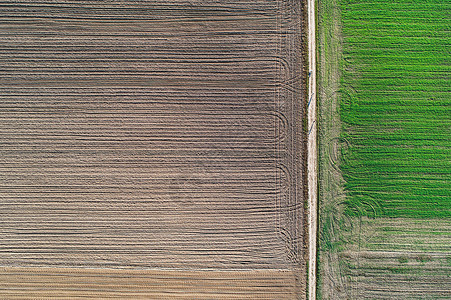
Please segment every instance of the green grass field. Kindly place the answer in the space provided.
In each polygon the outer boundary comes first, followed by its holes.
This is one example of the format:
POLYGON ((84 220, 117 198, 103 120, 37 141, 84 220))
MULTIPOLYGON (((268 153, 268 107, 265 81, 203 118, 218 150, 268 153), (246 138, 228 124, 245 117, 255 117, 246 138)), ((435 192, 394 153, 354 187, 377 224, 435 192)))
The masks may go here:
POLYGON ((450 57, 451 33, 451 1, 380 1, 318 0, 318 24, 319 156, 319 226, 318 299, 448 299, 451 282, 451 134, 451 61, 450 57))
POLYGON ((342 135, 351 145, 343 153, 343 162, 341 167, 346 183, 348 213, 362 215, 383 215, 391 217, 442 218, 451 218, 451 107, 450 24, 451 2, 447 1, 342 1, 340 5, 343 19, 343 51, 344 67, 342 81, 341 117, 344 126, 342 135))

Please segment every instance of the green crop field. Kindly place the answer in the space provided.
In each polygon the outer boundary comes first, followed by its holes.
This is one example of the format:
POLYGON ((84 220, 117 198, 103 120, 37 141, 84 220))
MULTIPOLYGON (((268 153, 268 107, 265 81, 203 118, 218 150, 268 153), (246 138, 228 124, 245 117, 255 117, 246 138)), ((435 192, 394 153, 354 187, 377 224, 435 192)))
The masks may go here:
POLYGON ((344 161, 341 167, 346 183, 345 188, 348 192, 349 212, 358 213, 375 213, 391 216, 425 217, 451 217, 451 146, 450 58, 449 46, 451 42, 449 16, 451 8, 451 2, 443 1, 342 1, 344 48, 344 65, 341 108, 341 116, 344 123, 343 137, 348 141, 350 146, 343 154, 344 161))
POLYGON ((320 114, 336 114, 336 118, 327 116, 320 117, 320 151, 320 278, 320 294, 325 299, 420 299, 449 299, 451 286, 451 236, 449 232, 451 224, 451 62, 450 56, 451 34, 451 1, 320 0, 318 6, 319 30, 318 34, 319 56, 320 114))

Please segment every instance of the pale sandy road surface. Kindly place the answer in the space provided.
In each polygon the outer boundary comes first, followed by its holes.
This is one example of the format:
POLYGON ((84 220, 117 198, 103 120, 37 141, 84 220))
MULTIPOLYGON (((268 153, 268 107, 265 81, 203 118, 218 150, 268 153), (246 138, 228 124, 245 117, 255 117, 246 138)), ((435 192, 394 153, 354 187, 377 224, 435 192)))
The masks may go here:
POLYGON ((309 264, 308 273, 309 299, 313 300, 316 299, 316 256, 317 222, 317 134, 316 111, 316 45, 315 41, 316 37, 315 32, 315 0, 308 0, 308 42, 309 64, 309 72, 308 95, 309 102, 308 109, 308 155, 307 160, 308 172, 308 203, 309 243, 309 264))

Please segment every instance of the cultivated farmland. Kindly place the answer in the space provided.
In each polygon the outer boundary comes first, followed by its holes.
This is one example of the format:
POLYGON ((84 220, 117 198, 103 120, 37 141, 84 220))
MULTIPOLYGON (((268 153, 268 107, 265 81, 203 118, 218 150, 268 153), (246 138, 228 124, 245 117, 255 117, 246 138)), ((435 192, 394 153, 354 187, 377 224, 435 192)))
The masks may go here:
POLYGON ((320 131, 320 156, 321 238, 320 295, 325 299, 449 299, 451 287, 451 267, 449 263, 451 243, 450 229, 451 219, 451 121, 449 45, 451 41, 449 14, 451 3, 443 1, 320 1, 319 17, 320 69, 321 74, 320 114, 325 113, 320 131))
POLYGON ((306 297, 305 168, 305 81, 308 73, 304 68, 304 7, 300 1, 1 1, 0 6, 0 134, 1 138, 0 163, 0 298, 83 297, 222 299, 302 299, 306 297))

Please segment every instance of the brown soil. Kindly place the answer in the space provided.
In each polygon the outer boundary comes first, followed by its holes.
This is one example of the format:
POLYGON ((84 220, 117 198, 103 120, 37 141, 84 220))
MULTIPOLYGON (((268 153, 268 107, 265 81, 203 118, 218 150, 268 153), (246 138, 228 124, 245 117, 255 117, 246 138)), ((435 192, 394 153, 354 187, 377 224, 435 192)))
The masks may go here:
POLYGON ((106 299, 225 299, 265 299, 269 300, 290 299, 298 299, 300 290, 306 288, 299 285, 301 282, 295 273, 291 271, 264 270, 256 271, 229 271, 225 272, 213 271, 173 271, 151 270, 110 270, 66 268, 0 268, 0 280, 2 299, 91 299, 95 298, 106 299))
MULTIPOLYGON (((1 194, 0 266, 17 267, 199 270, 284 270, 297 273, 297 283, 287 295, 305 298, 306 248, 306 133, 301 129, 306 107, 304 57, 303 4, 298 1, 103 1, 72 2, 60 0, 26 4, 13 3, 2 8, 4 17, 0 27, 2 38, 0 125, 1 194)), ((0 295, 11 295, 0 288, 0 295)))

